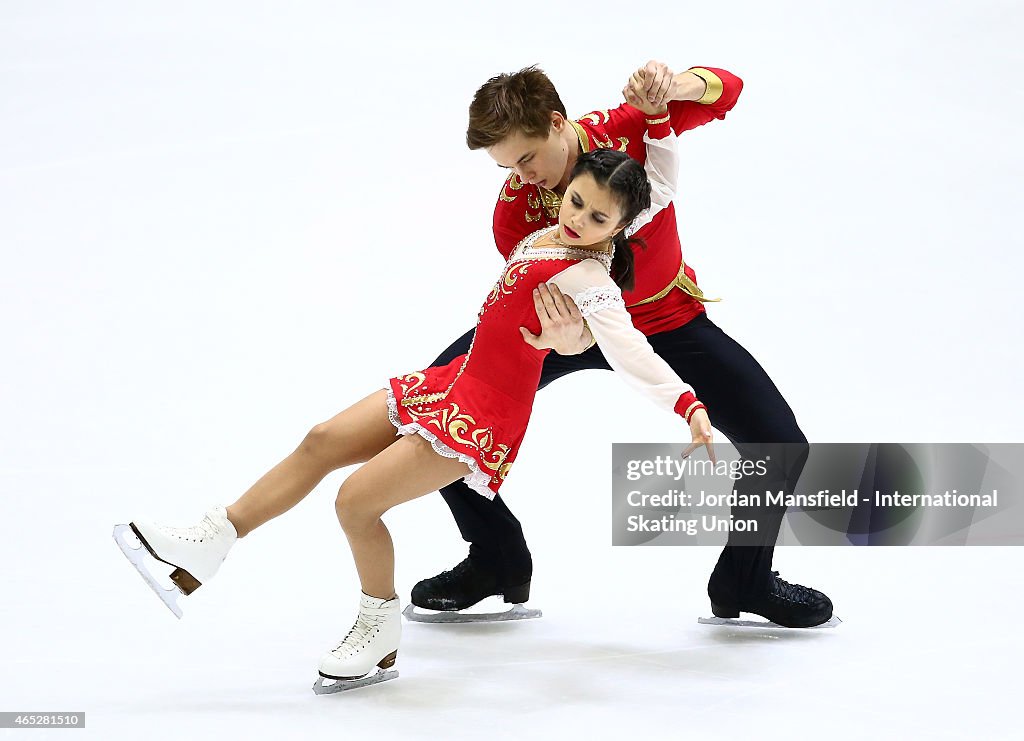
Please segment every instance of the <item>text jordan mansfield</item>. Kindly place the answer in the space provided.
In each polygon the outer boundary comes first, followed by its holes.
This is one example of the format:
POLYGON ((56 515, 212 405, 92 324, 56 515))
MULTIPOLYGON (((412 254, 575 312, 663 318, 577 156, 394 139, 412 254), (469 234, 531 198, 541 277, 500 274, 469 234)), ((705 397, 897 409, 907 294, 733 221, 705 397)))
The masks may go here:
MULTIPOLYGON (((717 494, 704 491, 689 493, 683 490, 669 489, 663 494, 649 494, 633 490, 627 494, 627 504, 631 507, 660 507, 683 508, 707 506, 754 507, 800 507, 807 508, 852 507, 865 503, 878 507, 998 507, 998 491, 994 490, 989 494, 963 494, 953 490, 932 494, 910 494, 897 491, 886 493, 877 490, 866 497, 857 489, 835 493, 825 490, 806 495, 767 491, 763 494, 733 492, 726 494, 717 494)), ((758 520, 731 516, 725 517, 709 514, 687 518, 681 518, 671 515, 654 516, 634 513, 627 518, 626 532, 673 532, 694 535, 698 532, 758 532, 758 520)))
POLYGON ((669 489, 663 494, 648 494, 637 491, 630 491, 627 496, 627 504, 632 507, 673 507, 710 506, 767 507, 776 506, 814 508, 819 507, 855 507, 862 503, 881 507, 998 507, 998 490, 983 494, 960 494, 955 489, 936 494, 902 493, 898 490, 890 493, 877 490, 872 495, 864 496, 856 489, 832 493, 826 489, 813 494, 788 494, 783 491, 767 491, 763 494, 733 492, 724 494, 701 491, 691 494, 684 490, 669 489))

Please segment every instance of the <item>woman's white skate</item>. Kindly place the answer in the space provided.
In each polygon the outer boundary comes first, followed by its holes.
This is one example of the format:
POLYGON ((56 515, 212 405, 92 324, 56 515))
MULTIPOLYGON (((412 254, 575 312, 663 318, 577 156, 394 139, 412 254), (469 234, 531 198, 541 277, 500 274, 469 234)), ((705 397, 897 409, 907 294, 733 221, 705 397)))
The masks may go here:
POLYGON ((399 671, 390 669, 396 661, 401 632, 400 604, 397 597, 387 600, 362 594, 359 613, 353 627, 338 646, 325 654, 320 663, 318 679, 312 689, 316 695, 331 694, 374 684, 397 678, 399 671))
POLYGON ((189 595, 213 577, 238 537, 222 506, 207 512, 200 524, 182 528, 166 526, 144 519, 137 519, 127 524, 115 525, 113 532, 114 539, 120 549, 165 605, 180 619, 183 613, 178 603, 179 595, 189 595), (149 568, 157 562, 173 567, 169 575, 174 587, 164 587, 149 568))

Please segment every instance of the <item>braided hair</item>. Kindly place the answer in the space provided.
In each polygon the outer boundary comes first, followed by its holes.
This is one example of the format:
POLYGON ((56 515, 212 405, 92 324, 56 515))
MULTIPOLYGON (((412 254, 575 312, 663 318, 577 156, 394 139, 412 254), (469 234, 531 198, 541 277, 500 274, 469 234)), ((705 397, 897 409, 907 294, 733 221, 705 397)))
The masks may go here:
MULTIPOLYGON (((624 152, 607 149, 598 149, 581 155, 578 159, 571 173, 570 180, 584 173, 590 174, 596 183, 609 189, 617 199, 623 215, 619 226, 628 225, 644 210, 651 206, 651 187, 643 166, 624 152)), ((642 239, 626 236, 624 228, 612 238, 613 254, 610 276, 621 289, 632 290, 635 284, 633 244, 645 249, 646 245, 642 239)))

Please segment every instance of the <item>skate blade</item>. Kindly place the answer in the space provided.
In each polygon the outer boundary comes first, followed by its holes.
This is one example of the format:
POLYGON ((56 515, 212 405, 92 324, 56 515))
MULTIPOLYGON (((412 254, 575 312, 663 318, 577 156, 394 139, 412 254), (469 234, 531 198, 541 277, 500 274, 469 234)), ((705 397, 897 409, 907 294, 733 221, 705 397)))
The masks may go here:
POLYGON ((411 603, 403 610, 403 616, 410 621, 426 623, 463 623, 496 622, 541 618, 543 613, 540 609, 525 608, 522 603, 517 603, 507 611, 487 613, 468 613, 456 611, 448 612, 419 612, 411 603))
POLYGON ((379 683, 397 678, 399 674, 397 670, 379 670, 372 675, 354 680, 340 679, 332 679, 321 675, 312 688, 316 695, 322 695, 333 694, 379 683))
POLYGON ((698 618, 698 623, 703 625, 724 626, 747 628, 761 628, 791 630, 800 630, 834 628, 842 623, 841 619, 833 615, 829 620, 821 624, 807 628, 791 628, 768 621, 740 620, 738 619, 714 617, 706 618, 698 618))
POLYGON ((177 602, 181 593, 176 587, 166 588, 155 579, 146 567, 145 558, 148 553, 145 547, 136 535, 130 525, 120 524, 113 529, 113 537, 118 546, 146 582, 153 590, 161 600, 172 612, 178 618, 182 618, 182 611, 177 602), (139 543, 138 548, 130 544, 129 537, 139 543))

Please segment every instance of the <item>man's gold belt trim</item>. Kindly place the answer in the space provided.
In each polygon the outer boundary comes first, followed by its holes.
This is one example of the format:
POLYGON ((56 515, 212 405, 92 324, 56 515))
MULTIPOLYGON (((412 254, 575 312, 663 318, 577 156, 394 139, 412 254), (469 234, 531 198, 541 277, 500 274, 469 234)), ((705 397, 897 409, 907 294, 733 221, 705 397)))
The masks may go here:
POLYGON ((651 303, 661 299, 668 295, 673 289, 677 287, 696 300, 703 303, 708 302, 717 302, 722 300, 719 298, 709 298, 705 297, 701 289, 685 274, 685 262, 682 261, 678 272, 675 278, 663 289, 654 295, 638 302, 628 305, 627 308, 631 308, 651 303))

